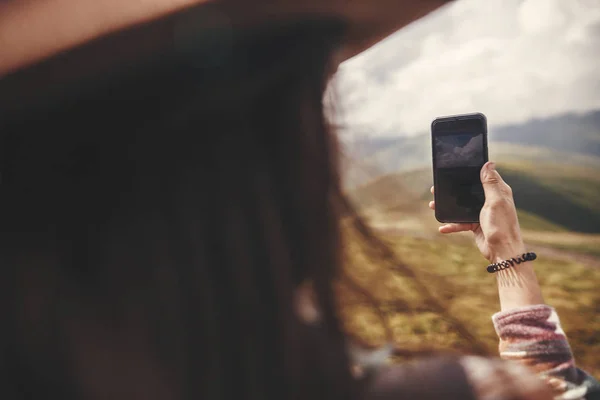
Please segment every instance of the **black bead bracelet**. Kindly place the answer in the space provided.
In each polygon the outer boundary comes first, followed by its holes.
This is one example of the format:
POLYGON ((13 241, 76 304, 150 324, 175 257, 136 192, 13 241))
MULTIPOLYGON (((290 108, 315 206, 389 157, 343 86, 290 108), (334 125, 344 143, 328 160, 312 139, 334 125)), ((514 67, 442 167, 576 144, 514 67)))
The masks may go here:
POLYGON ((518 257, 496 263, 490 264, 487 268, 488 273, 494 273, 514 266, 516 264, 520 264, 529 261, 534 261, 537 257, 536 253, 530 252, 522 255, 518 257))

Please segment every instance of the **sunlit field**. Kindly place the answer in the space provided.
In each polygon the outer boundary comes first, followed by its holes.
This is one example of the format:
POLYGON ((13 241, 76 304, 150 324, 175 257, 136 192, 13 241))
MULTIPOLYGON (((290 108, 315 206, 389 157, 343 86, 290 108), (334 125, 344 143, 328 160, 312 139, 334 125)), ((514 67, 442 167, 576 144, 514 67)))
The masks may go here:
MULTIPOLYGON (((400 350, 446 351, 451 350, 482 353, 481 349, 494 356, 497 346, 497 340, 491 321, 491 316, 499 307, 495 285, 495 278, 485 271, 486 262, 471 243, 440 238, 435 240, 408 236, 387 234, 385 238, 407 266, 411 267, 437 303, 446 307, 446 315, 426 304, 431 300, 417 289, 411 279, 404 278, 400 272, 394 272, 390 266, 379 267, 365 259, 359 250, 353 253, 356 258, 350 273, 361 286, 367 289, 372 298, 368 298, 353 291, 341 291, 349 331, 360 338, 363 344, 377 346, 386 343, 386 323, 392 335, 394 342, 400 350), (466 327, 478 342, 463 337, 448 316, 452 316, 466 327)), ((600 268, 575 261, 542 256, 536 262, 536 269, 546 302, 557 309, 579 365, 595 375, 600 375, 600 360, 596 356, 600 351, 600 289, 600 268)))
MULTIPOLYGON (((380 261, 381 252, 363 239, 349 233, 347 277, 340 286, 340 299, 348 331, 359 343, 371 347, 379 346, 391 341, 396 345, 399 358, 441 351, 497 355, 497 339, 491 320, 491 315, 499 310, 495 277, 486 271, 487 261, 480 255, 468 234, 444 236, 436 232, 438 224, 427 207, 428 195, 421 192, 410 194, 396 180, 394 185, 382 178, 354 193, 367 222, 397 256, 397 261, 380 261)), ((542 217, 520 210, 521 223, 528 248, 539 253, 535 265, 546 302, 557 309, 579 366, 596 376, 600 375, 600 325, 600 234, 575 233, 542 217)))

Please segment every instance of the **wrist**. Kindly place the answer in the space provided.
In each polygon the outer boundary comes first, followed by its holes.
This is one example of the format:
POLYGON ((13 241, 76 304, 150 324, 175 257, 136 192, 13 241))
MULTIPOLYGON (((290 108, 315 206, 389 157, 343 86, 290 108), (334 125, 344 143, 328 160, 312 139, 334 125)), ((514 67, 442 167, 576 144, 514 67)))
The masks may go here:
POLYGON ((490 251, 489 259, 490 263, 498 263, 516 257, 520 256, 527 252, 524 243, 520 242, 521 243, 510 244, 499 246, 495 248, 490 251))
POLYGON ((501 310, 505 311, 526 306, 545 304, 538 281, 531 262, 527 262, 518 266, 510 271, 501 271, 496 274, 501 310))
POLYGON ((544 302, 534 269, 533 264, 533 260, 535 260, 535 253, 527 254, 531 258, 522 255, 526 253, 524 244, 522 247, 507 247, 498 252, 494 253, 492 257, 497 257, 499 263, 503 263, 498 270, 494 272, 496 276, 498 285, 501 308, 504 311, 526 306, 541 304, 544 302), (514 258, 519 260, 525 259, 526 261, 511 263, 508 265, 504 262, 514 258))

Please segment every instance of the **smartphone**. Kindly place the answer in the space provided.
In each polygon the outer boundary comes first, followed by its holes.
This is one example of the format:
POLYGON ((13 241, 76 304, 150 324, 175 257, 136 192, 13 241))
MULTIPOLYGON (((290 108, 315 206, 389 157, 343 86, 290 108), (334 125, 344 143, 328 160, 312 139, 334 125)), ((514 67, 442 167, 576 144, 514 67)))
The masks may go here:
POLYGON ((444 223, 474 223, 479 222, 479 216, 485 201, 484 191, 480 178, 480 173, 483 166, 488 160, 487 129, 487 119, 482 113, 469 114, 441 117, 434 120, 431 126, 433 157, 435 216, 438 221, 444 223))

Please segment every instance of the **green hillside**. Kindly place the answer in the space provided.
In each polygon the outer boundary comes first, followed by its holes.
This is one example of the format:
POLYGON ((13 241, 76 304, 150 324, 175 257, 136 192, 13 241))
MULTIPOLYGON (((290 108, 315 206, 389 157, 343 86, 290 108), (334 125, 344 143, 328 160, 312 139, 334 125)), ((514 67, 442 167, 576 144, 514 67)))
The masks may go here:
POLYGON ((580 153, 576 153, 558 150, 540 146, 517 144, 497 141, 490 138, 489 152, 491 160, 508 163, 520 163, 524 160, 546 164, 551 164, 555 163, 559 160, 561 166, 569 165, 600 170, 600 157, 580 153))
POLYGON ((402 210, 410 211, 422 205, 418 203, 425 201, 430 196, 429 189, 433 183, 432 174, 430 169, 420 169, 398 173, 383 175, 371 181, 356 188, 349 193, 357 205, 362 208, 370 208, 374 207, 380 210, 402 210))
POLYGON ((564 232, 568 230, 561 226, 547 220, 542 217, 526 211, 521 209, 517 211, 520 225, 523 230, 539 231, 550 232, 564 232))
MULTIPOLYGON (((549 164, 519 163, 505 163, 499 165, 499 171, 513 189, 517 207, 529 215, 540 217, 556 226, 565 228, 572 231, 588 233, 600 233, 600 180, 596 170, 582 167, 566 166, 560 166, 549 164)), ((526 220, 527 224, 534 221, 526 220)))
MULTIPOLYGON (((600 233, 600 176, 595 168, 524 162, 499 163, 499 171, 507 182, 513 187, 516 204, 518 208, 522 228, 526 230, 559 232, 566 231, 589 233, 600 233)), ((415 170, 381 176, 349 192, 358 206, 365 209, 376 208, 381 211, 403 211, 408 214, 418 212, 430 197, 429 190, 432 183, 432 173, 430 167, 415 170)))

